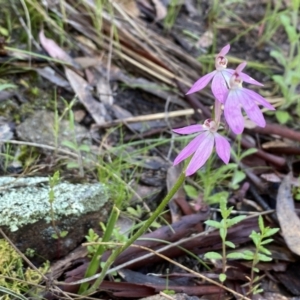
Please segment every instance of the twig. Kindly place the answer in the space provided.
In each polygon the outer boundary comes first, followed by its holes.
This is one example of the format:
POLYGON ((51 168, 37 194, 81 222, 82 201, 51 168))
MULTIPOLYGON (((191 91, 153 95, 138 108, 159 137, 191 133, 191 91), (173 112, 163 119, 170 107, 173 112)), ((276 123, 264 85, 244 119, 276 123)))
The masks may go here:
MULTIPOLYGON (((92 127, 97 128, 107 128, 118 125, 123 124, 130 123, 143 122, 157 120, 169 118, 173 118, 183 116, 187 116, 192 115, 196 112, 195 111, 194 109, 186 109, 182 110, 167 112, 151 114, 125 118, 116 120, 102 124, 96 124, 92 127)), ((201 113, 201 110, 198 109, 198 112, 201 113)))

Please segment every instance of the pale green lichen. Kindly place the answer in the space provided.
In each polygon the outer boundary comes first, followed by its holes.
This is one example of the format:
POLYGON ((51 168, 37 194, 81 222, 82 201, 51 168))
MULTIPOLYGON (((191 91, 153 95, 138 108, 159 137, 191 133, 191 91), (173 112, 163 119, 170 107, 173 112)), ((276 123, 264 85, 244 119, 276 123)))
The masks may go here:
MULTIPOLYGON (((34 223, 40 220, 45 220, 48 224, 51 220, 49 199, 48 194, 49 193, 48 178, 43 177, 27 178, 23 178, 17 179, 9 177, 2 177, 0 180, 0 226, 8 226, 11 231, 15 231, 22 226, 34 223)), ((55 195, 55 200, 53 204, 54 216, 55 220, 65 217, 72 216, 79 216, 85 213, 99 211, 106 204, 108 197, 107 188, 103 185, 99 183, 91 184, 74 184, 63 182, 54 187, 55 195)))

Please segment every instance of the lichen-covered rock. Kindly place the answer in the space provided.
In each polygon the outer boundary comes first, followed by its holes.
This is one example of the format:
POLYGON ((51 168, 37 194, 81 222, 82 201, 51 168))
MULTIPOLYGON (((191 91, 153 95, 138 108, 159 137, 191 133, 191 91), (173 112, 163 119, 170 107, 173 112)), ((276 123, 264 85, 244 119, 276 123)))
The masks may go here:
POLYGON ((64 238, 54 239, 53 236, 56 232, 53 227, 53 222, 51 214, 51 207, 49 201, 49 191, 48 178, 44 177, 20 178, 4 177, 0 177, 0 227, 23 253, 29 248, 34 249, 36 254, 46 259, 51 259, 58 258, 65 255, 81 243, 89 228, 99 228, 99 222, 106 222, 112 206, 108 196, 107 188, 103 185, 99 183, 91 184, 73 184, 65 182, 59 183, 54 189, 55 200, 53 203, 53 217, 56 229, 60 232, 65 231, 69 232, 64 238))

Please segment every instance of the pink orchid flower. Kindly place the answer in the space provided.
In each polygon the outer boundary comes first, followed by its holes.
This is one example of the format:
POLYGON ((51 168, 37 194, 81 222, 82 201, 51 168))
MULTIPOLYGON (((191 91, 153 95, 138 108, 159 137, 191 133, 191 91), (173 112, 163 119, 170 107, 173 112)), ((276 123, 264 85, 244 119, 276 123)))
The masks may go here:
POLYGON ((181 134, 188 134, 199 133, 179 154, 174 161, 174 165, 176 165, 187 158, 193 155, 193 156, 185 172, 186 176, 192 175, 204 165, 212 153, 214 146, 216 147, 216 151, 218 155, 225 164, 228 164, 230 157, 230 144, 226 139, 216 132, 217 130, 215 121, 209 119, 204 122, 204 125, 194 125, 172 130, 176 133, 181 134))
MULTIPOLYGON (((232 69, 227 69, 227 65, 228 61, 225 55, 230 51, 230 46, 229 44, 221 49, 220 53, 216 56, 215 61, 215 66, 216 70, 205 75, 196 81, 190 89, 186 94, 190 94, 198 91, 202 89, 207 86, 212 79, 211 89, 214 96, 217 100, 223 103, 224 96, 227 92, 230 79, 230 77, 236 72, 232 69)), ((241 73, 240 75, 245 82, 257 85, 262 86, 262 84, 255 80, 245 73, 241 73)))
POLYGON ((243 108, 250 119, 260 127, 265 127, 266 123, 262 113, 257 104, 259 104, 271 110, 275 110, 275 108, 261 96, 253 91, 242 87, 243 77, 241 72, 248 63, 244 62, 239 65, 230 79, 229 86, 230 88, 224 96, 223 103, 224 101, 224 115, 227 122, 229 126, 234 133, 239 134, 243 132, 244 128, 244 118, 242 114, 241 110, 242 106, 243 108))

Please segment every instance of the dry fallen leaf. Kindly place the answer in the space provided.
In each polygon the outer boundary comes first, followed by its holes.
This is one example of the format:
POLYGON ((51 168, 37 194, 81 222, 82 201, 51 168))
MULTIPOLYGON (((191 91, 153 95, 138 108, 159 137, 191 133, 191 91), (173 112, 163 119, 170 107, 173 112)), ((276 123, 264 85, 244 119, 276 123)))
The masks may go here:
POLYGON ((279 188, 278 194, 277 198, 276 211, 280 226, 282 234, 287 245, 290 250, 300 256, 300 220, 297 215, 295 211, 294 202, 293 197, 291 191, 291 186, 292 174, 288 174, 283 180, 279 188))
POLYGON ((67 68, 66 67, 65 73, 69 81, 72 88, 80 100, 86 108, 93 118, 97 124, 102 124, 106 122, 104 121, 110 120, 110 117, 104 105, 104 104, 101 103, 95 100, 91 93, 90 89, 88 84, 83 78, 73 71, 67 68))
POLYGON ((52 83, 56 85, 64 88, 68 90, 71 90, 69 82, 67 81, 61 76, 53 69, 47 66, 48 67, 41 68, 37 68, 36 70, 39 75, 48 80, 52 83))
POLYGON ((165 5, 159 0, 152 0, 152 4, 153 3, 155 7, 156 15, 155 21, 157 22, 162 20, 166 17, 167 13, 167 9, 165 5))
POLYGON ((213 42, 214 38, 214 34, 213 34, 212 30, 208 30, 202 35, 201 35, 197 43, 197 46, 203 48, 207 48, 211 46, 213 42))
POLYGON ((61 60, 68 63, 77 68, 78 66, 72 58, 59 46, 56 42, 51 39, 46 38, 44 34, 43 29, 39 34, 39 40, 42 46, 51 57, 57 59, 61 60))
POLYGON ((102 76, 98 74, 100 76, 97 76, 97 82, 96 86, 98 94, 100 101, 106 105, 110 106, 113 105, 114 100, 112 95, 112 91, 109 83, 104 76, 102 76))
POLYGON ((126 13, 135 18, 137 18, 138 17, 140 13, 139 9, 135 0, 119 0, 117 1, 120 5, 126 12, 126 13))

